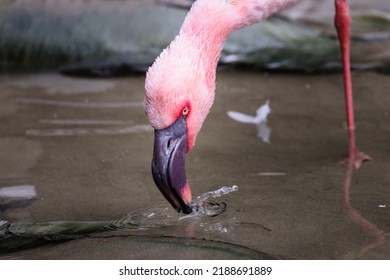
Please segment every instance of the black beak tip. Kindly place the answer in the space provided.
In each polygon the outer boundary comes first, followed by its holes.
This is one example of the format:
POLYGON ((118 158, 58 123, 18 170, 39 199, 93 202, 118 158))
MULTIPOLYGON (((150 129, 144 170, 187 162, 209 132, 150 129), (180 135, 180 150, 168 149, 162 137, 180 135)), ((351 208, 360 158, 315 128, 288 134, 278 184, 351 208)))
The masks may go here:
POLYGON ((191 214, 193 211, 193 209, 191 205, 185 204, 183 208, 178 210, 180 211, 184 214, 191 214))

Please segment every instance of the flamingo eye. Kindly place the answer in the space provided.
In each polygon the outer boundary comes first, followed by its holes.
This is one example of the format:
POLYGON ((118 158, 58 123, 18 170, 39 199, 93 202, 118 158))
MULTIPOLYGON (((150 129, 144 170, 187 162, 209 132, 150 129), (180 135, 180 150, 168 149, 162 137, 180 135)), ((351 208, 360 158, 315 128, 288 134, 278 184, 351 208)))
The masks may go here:
POLYGON ((183 116, 187 116, 189 112, 189 108, 187 106, 183 109, 182 114, 183 116))

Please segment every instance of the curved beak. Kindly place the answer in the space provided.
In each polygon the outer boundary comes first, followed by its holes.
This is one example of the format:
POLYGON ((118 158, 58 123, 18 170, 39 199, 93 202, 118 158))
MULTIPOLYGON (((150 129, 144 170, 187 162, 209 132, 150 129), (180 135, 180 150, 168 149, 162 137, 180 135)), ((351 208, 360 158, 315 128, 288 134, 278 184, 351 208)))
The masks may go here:
POLYGON ((184 214, 188 214, 192 212, 192 208, 190 204, 191 200, 191 191, 187 181, 185 170, 185 160, 184 158, 187 151, 187 142, 188 144, 185 116, 182 116, 173 124, 169 127, 164 129, 155 130, 155 137, 152 164, 152 172, 155 183, 163 195, 178 212, 183 212, 184 214))

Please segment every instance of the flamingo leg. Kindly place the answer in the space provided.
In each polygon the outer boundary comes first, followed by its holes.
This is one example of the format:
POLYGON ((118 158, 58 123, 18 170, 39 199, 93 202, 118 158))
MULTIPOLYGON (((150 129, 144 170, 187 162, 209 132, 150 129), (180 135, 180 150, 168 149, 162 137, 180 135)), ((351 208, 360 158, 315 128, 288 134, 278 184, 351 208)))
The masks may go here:
POLYGON ((347 119, 349 142, 349 157, 353 159, 355 168, 359 168, 363 161, 373 160, 371 157, 358 150, 356 145, 355 126, 353 104, 353 97, 350 64, 350 30, 351 20, 347 0, 335 0, 335 6, 336 10, 335 19, 335 25, 338 35, 340 46, 343 66, 344 84, 347 119))

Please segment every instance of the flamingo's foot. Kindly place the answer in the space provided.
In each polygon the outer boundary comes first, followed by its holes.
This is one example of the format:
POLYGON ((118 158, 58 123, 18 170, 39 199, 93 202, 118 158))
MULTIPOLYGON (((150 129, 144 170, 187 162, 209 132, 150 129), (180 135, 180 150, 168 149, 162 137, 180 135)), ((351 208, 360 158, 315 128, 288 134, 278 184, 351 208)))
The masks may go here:
POLYGON ((349 162, 352 161, 352 163, 355 168, 356 169, 360 168, 363 162, 370 161, 373 159, 368 155, 356 149, 354 153, 354 155, 350 155, 349 157, 339 163, 347 165, 351 163, 349 162), (353 156, 352 160, 351 157, 351 156, 353 156))

